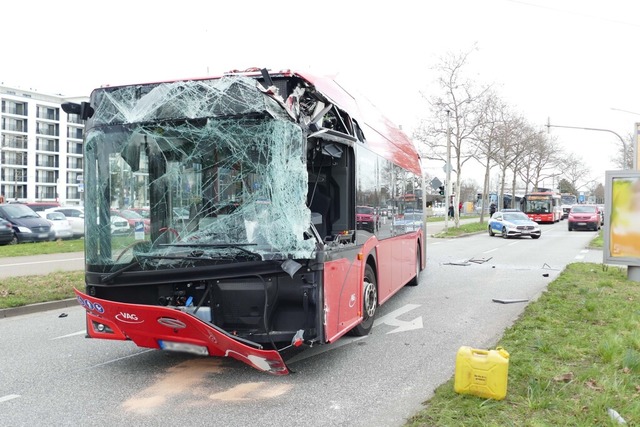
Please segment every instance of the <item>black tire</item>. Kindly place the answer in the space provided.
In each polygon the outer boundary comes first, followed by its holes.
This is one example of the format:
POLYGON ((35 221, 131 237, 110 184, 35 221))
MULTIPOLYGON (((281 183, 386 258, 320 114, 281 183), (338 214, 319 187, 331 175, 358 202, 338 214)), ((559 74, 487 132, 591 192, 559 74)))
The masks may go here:
POLYGON ((495 234, 491 228, 490 224, 488 227, 488 232, 489 236, 493 237, 495 234))
POLYGON ((377 281, 373 270, 371 266, 367 264, 365 267, 363 282, 363 318, 362 322, 349 331, 349 334, 355 336, 364 336, 369 334, 373 325, 378 305, 377 296, 377 281))
POLYGON ((421 266, 421 251, 420 247, 417 248, 416 257, 416 274, 414 278, 408 282, 408 286, 417 286, 419 283, 419 276, 422 269, 421 266))
POLYGON ((571 226, 572 225, 568 225, 568 231, 571 232, 573 230, 571 226))
POLYGON ((541 237, 540 235, 531 235, 532 239, 537 239, 541 237))
POLYGON ((508 235, 506 227, 503 227, 502 230, 502 237, 505 239, 509 238, 508 237, 508 235))

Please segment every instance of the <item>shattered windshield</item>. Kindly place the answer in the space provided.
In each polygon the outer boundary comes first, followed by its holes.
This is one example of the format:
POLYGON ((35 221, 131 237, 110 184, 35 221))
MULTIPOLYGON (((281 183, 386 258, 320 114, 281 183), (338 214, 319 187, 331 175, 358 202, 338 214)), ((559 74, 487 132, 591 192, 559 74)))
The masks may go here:
POLYGON ((185 265, 185 260, 195 263, 312 257, 315 244, 308 234, 311 213, 305 204, 308 178, 305 161, 306 142, 302 130, 290 117, 282 106, 257 88, 255 80, 237 76, 213 80, 101 89, 92 94, 92 104, 96 110, 86 134, 85 219, 90 225, 85 239, 87 265, 120 266, 130 263, 144 264, 148 268, 168 268, 185 265), (129 230, 115 232, 113 217, 125 217, 129 230))

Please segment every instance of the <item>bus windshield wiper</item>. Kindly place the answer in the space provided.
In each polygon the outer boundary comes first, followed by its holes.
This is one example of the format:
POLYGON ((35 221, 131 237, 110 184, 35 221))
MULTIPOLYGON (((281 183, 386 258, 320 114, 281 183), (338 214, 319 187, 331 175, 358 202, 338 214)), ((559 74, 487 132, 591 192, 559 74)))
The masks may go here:
POLYGON ((161 244, 157 246, 164 247, 187 247, 210 248, 232 248, 237 249, 249 255, 255 256, 261 258, 259 254, 249 250, 243 246, 256 246, 255 243, 194 243, 175 243, 173 244, 161 244))
POLYGON ((103 277, 100 281, 102 283, 108 282, 117 277, 123 273, 141 265, 143 260, 152 259, 174 259, 170 257, 161 256, 145 255, 144 256, 138 255, 133 258, 132 261, 119 269, 103 277))

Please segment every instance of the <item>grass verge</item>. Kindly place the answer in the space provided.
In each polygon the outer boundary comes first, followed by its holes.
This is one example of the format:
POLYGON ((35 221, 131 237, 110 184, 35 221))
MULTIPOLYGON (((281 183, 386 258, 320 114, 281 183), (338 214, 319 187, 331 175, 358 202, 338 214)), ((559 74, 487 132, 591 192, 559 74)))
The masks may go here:
POLYGON ((504 400, 498 401, 454 393, 454 378, 436 389, 434 397, 425 403, 426 408, 407 422, 406 427, 429 426, 600 426, 618 425, 607 412, 609 408, 616 410, 629 425, 640 425, 640 285, 626 279, 626 268, 587 263, 575 263, 569 265, 548 287, 547 291, 536 301, 528 305, 520 319, 506 331, 498 345, 510 352, 507 395, 504 400))
POLYGON ((0 280, 0 309, 18 307, 31 304, 60 300, 74 297, 73 287, 84 290, 84 271, 75 271, 71 272, 56 272, 46 275, 13 277, 0 280))
POLYGON ((433 235, 437 238, 446 238, 457 237, 462 236, 468 234, 473 234, 481 232, 486 232, 488 226, 486 222, 482 223, 476 222, 461 224, 457 227, 453 224, 446 229, 441 232, 433 235))

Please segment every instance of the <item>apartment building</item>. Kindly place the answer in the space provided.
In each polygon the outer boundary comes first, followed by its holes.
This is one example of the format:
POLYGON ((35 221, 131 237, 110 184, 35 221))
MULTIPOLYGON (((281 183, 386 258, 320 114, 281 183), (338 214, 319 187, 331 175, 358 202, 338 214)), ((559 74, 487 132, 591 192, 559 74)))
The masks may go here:
POLYGON ((7 201, 57 201, 62 204, 83 204, 83 137, 84 125, 77 115, 65 113, 60 106, 65 102, 77 102, 88 101, 88 97, 80 98, 71 98, 60 95, 44 94, 34 90, 28 90, 0 85, 0 197, 7 201))

